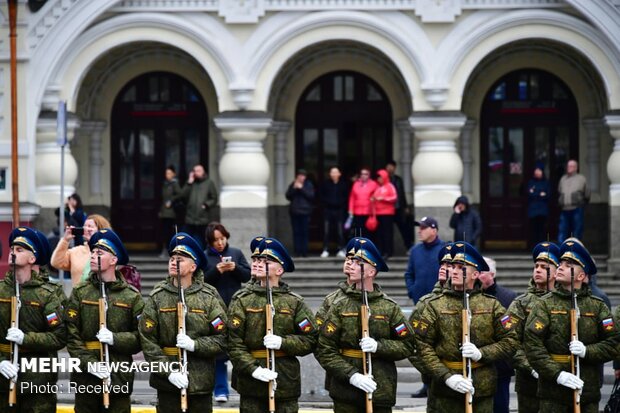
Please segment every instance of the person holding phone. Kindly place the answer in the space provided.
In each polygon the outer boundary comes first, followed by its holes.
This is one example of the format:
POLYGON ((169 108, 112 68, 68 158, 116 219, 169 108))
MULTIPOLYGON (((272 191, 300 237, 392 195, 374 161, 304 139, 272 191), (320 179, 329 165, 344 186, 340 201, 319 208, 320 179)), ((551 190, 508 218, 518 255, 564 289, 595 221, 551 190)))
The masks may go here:
MULTIPOLYGON (((228 307, 234 293, 241 288, 241 284, 250 280, 250 267, 240 249, 229 246, 228 241, 230 234, 220 222, 212 222, 207 225, 205 235, 208 246, 205 251, 207 262, 204 274, 205 282, 215 287, 228 307)), ((222 403, 228 401, 229 390, 227 378, 227 358, 223 353, 216 361, 216 381, 214 391, 215 401, 222 403)))
POLYGON ((76 285, 81 281, 85 280, 90 272, 90 250, 88 243, 93 235, 97 232, 103 229, 110 229, 112 224, 103 216, 96 214, 92 214, 87 217, 82 228, 71 226, 66 226, 64 235, 59 241, 51 257, 51 265, 58 270, 70 271, 71 276, 72 286, 76 285), (79 239, 83 240, 80 243, 79 239))

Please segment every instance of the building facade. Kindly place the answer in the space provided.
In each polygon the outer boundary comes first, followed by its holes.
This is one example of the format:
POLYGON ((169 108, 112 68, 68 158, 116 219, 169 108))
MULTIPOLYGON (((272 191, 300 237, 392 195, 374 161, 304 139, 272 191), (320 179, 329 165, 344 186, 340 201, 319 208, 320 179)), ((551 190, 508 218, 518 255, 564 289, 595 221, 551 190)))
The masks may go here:
MULTIPOLYGON (((552 185, 556 185, 568 159, 577 158, 594 194, 587 209, 585 241, 596 251, 620 260, 620 0, 137 0, 47 0, 20 3, 18 15, 18 111, 21 218, 47 228, 53 225, 53 210, 59 203, 61 150, 56 141, 56 115, 59 99, 68 102, 70 146, 65 152, 64 193, 79 192, 89 211, 100 211, 111 217, 115 229, 136 248, 155 248, 158 231, 157 213, 165 165, 174 164, 184 181, 192 164, 202 163, 220 190, 220 216, 233 235, 233 244, 244 247, 253 234, 268 233, 286 238, 289 230, 284 193, 297 168, 306 168, 316 185, 324 181, 328 167, 338 163, 349 178, 364 164, 376 170, 395 158, 416 217, 431 214, 439 218, 443 239, 452 236, 447 224, 455 199, 463 193, 480 209, 484 223, 482 248, 524 249, 527 239, 525 184, 536 165, 543 165, 552 185)), ((1 217, 10 228, 10 87, 7 10, 3 13, 0 72, 0 173, 4 173, 4 191, 0 191, 1 217)), ((320 207, 313 216, 313 240, 320 239, 320 207)), ((549 231, 552 239, 557 232, 557 208, 552 208, 549 231)))

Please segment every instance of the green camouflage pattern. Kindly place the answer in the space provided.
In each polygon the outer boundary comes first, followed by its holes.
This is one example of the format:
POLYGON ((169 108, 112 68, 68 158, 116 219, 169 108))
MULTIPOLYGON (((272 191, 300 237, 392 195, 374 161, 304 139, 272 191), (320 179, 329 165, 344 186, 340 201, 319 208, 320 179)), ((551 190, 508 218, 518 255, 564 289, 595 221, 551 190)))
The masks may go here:
MULTIPOLYGON (((246 397, 264 400, 268 398, 268 383, 254 379, 251 374, 258 367, 266 367, 266 359, 253 357, 250 351, 265 350, 263 340, 266 330, 266 320, 265 309, 267 300, 265 288, 257 282, 247 285, 230 303, 228 314, 229 318, 229 356, 233 366, 233 377, 232 386, 240 393, 242 400, 246 397)), ((282 337, 281 349, 287 356, 276 358, 277 388, 275 392, 276 404, 278 399, 297 399, 301 393, 300 365, 297 356, 303 356, 311 353, 316 345, 318 331, 314 315, 301 296, 290 291, 289 286, 281 281, 279 287, 272 288, 273 305, 275 310, 273 323, 274 334, 282 337)))
MULTIPOLYGON (((73 372, 70 379, 81 385, 96 385, 101 384, 101 380, 86 371, 87 362, 100 362, 100 349, 86 349, 86 342, 98 341, 96 336, 99 330, 99 310, 98 301, 100 297, 100 286, 98 274, 93 270, 87 280, 75 286, 67 303, 65 318, 67 323, 68 335, 67 349, 71 357, 80 358, 82 373, 73 372)), ((107 328, 114 333, 114 344, 109 346, 109 361, 131 363, 133 354, 140 352, 140 343, 138 335, 138 324, 144 305, 140 292, 125 281, 120 272, 115 271, 116 280, 105 284, 108 304, 107 319, 107 328)), ((134 376, 133 372, 116 372, 111 375, 112 385, 124 385, 128 383, 132 392, 134 376)))
MULTIPOLYGON (((525 323, 530 313, 532 308, 542 296, 549 292, 545 289, 538 289, 532 278, 529 284, 527 292, 515 298, 509 307, 506 314, 510 316, 510 321, 518 337, 519 345, 513 358, 513 365, 516 371, 515 390, 524 401, 519 403, 519 409, 521 412, 521 404, 527 404, 527 409, 530 409, 537 400, 536 393, 539 381, 532 376, 533 369, 528 361, 523 348, 524 332, 525 323)), ((537 409, 532 410, 524 410, 522 411, 536 411, 537 409)))
MULTIPOLYGON (((345 291, 345 295, 334 301, 321 328, 316 356, 320 364, 332 378, 329 391, 330 396, 333 400, 348 404, 362 404, 367 394, 348 383, 353 374, 363 372, 362 358, 347 357, 340 353, 340 349, 352 349, 360 351, 361 323, 359 315, 362 299, 361 291, 350 285, 345 291)), ((396 401, 397 374, 395 361, 412 356, 414 349, 414 341, 409 324, 397 303, 384 294, 378 287, 373 291, 367 293, 370 310, 369 333, 378 343, 377 351, 372 356, 372 373, 378 386, 373 395, 373 404, 380 406, 393 406, 396 401)))
MULTIPOLYGON (((445 288, 442 294, 428 301, 418 319, 412 322, 424 369, 430 373, 433 378, 429 392, 429 399, 433 398, 437 411, 446 411, 442 403, 452 403, 445 399, 459 399, 464 402, 464 395, 451 389, 445 384, 445 380, 455 374, 462 374, 462 369, 450 369, 441 361, 462 362, 462 355, 460 350, 462 338, 462 326, 463 292, 445 288)), ((501 360, 509 360, 513 355, 518 343, 516 333, 509 327, 503 325, 501 319, 506 311, 496 298, 482 293, 479 289, 470 290, 471 330, 470 341, 476 345, 482 354, 481 366, 472 370, 473 384, 475 388, 474 407, 477 399, 494 396, 497 380, 494 362, 501 360)))
POLYGON ((38 275, 44 282, 49 283, 53 287, 54 287, 57 295, 62 304, 64 310, 66 305, 68 297, 66 295, 64 291, 63 284, 60 282, 52 281, 50 278, 50 274, 49 269, 45 266, 41 266, 38 275))
MULTIPOLYGON (((177 388, 175 392, 157 391, 157 402, 156 413, 182 413, 180 402, 180 392, 177 388)), ((191 397, 188 397, 187 401, 188 403, 188 410, 184 413, 205 413, 212 412, 212 404, 213 402, 211 394, 203 395, 205 394, 195 394, 191 397)))
MULTIPOLYGON (((57 351, 65 346, 67 339, 67 330, 62 314, 62 305, 55 288, 38 277, 37 273, 33 271, 31 280, 20 286, 21 308, 19 315, 19 327, 24 333, 24 339, 19 352, 20 358, 34 359, 39 358, 57 358, 57 351)), ((10 270, 0 284, 0 345, 9 346, 11 342, 6 340, 7 331, 10 327, 11 313, 11 299, 15 291, 15 279, 13 274, 10 270)), ((27 382, 38 385, 58 382, 58 373, 24 372, 18 374, 18 404, 22 398, 19 393, 20 383, 27 382)), ((0 391, 6 400, 9 385, 9 381, 0 375, 0 391)), ((0 351, 0 361, 11 359, 8 352, 0 351)), ((36 400, 43 400, 50 395, 35 395, 36 400)))
MULTIPOLYGON (((429 300, 438 296, 443 292, 443 288, 440 282, 438 280, 431 292, 423 296, 419 299, 412 312, 409 318, 411 326, 415 320, 419 319, 421 313, 429 300)), ((421 374, 426 375, 430 374, 425 369, 420 357, 419 351, 416 351, 412 356, 408 358, 410 362, 421 374)), ((416 350, 419 348, 416 346, 416 350)), ((415 334, 414 339, 415 341, 415 334)))
MULTIPOLYGON (((214 288, 203 282, 202 272, 195 272, 190 286, 183 290, 187 309, 186 322, 186 334, 195 340, 195 352, 187 352, 188 360, 189 394, 211 394, 215 381, 215 357, 226 351, 227 323, 226 311, 221 298, 214 288)), ((177 316, 178 288, 172 282, 172 276, 157 284, 147 299, 139 327, 140 337, 145 358, 148 362, 178 362, 178 355, 164 355, 163 347, 176 347, 176 337, 178 333, 177 316)), ((163 372, 150 374, 150 385, 155 389, 166 392, 180 392, 177 388, 168 381, 168 373, 163 372)))
MULTIPOLYGON (((559 363, 553 360, 550 355, 569 355, 570 329, 570 320, 571 296, 569 291, 557 283, 556 290, 543 296, 532 308, 525 327, 524 347, 530 364, 539 373, 538 396, 552 402, 558 407, 573 405, 573 390, 557 384, 556 380, 561 371, 570 371, 570 363, 559 363)), ((599 370, 602 364, 617 356, 620 333, 612 318, 610 310, 602 300, 593 296, 588 286, 584 284, 581 288, 576 290, 578 306, 581 314, 578 324, 579 340, 585 344, 587 349, 586 357, 580 359, 581 379, 585 382, 581 397, 582 404, 597 403, 600 399, 600 377, 599 370), (611 320, 611 324, 603 324, 603 320, 611 320)))

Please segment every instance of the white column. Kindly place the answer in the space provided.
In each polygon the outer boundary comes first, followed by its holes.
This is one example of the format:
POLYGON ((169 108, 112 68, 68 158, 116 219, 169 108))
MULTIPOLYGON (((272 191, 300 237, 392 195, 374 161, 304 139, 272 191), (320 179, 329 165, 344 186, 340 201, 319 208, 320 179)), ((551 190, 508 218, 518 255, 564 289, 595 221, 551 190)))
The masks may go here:
POLYGON ((88 141, 89 145, 88 169, 89 181, 89 189, 91 197, 97 197, 101 198, 103 195, 102 174, 104 162, 102 150, 103 138, 103 134, 107 126, 106 121, 94 120, 82 121, 79 133, 82 139, 88 141))
POLYGON ((401 170, 405 192, 409 200, 411 200, 412 192, 412 177, 410 172, 411 170, 412 158, 413 136, 412 134, 413 130, 408 120, 401 120, 396 122, 396 126, 399 132, 400 138, 400 157, 398 160, 401 170))
POLYGON ((471 198, 473 191, 473 166, 474 160, 472 154, 472 136, 477 123, 474 119, 468 119, 465 124, 461 132, 460 141, 460 152, 463 164, 462 193, 470 197, 471 198))
POLYGON ((288 162, 287 154, 288 146, 288 133, 292 123, 288 121, 274 121, 271 128, 269 130, 269 134, 274 135, 274 160, 273 158, 274 168, 275 192, 276 196, 285 196, 287 182, 286 178, 288 162))
MULTIPOLYGON (((44 111, 40 114, 37 124, 37 131, 35 179, 36 183, 37 203, 44 208, 57 208, 60 200, 61 166, 61 148, 56 141, 57 137, 57 131, 56 112, 44 111)), ((74 192, 78 171, 77 164, 68 146, 66 145, 64 159, 64 191, 66 197, 74 192)), ((76 128, 79 127, 79 120, 73 115, 69 115, 67 122, 67 136, 69 141, 73 139, 76 128)))
POLYGON ((608 266, 610 271, 616 273, 620 271, 620 114, 613 114, 605 117, 605 122, 609 128, 609 132, 614 142, 614 147, 607 163, 607 173, 610 181, 609 194, 609 237, 610 241, 608 266))
POLYGON ((586 132, 587 140, 587 181, 592 193, 598 193, 600 190, 600 135, 604 124, 602 119, 583 119, 582 124, 586 132))
POLYGON ((463 176, 463 164, 456 147, 456 141, 466 121, 466 117, 459 113, 427 112, 410 116, 410 124, 414 129, 417 142, 419 142, 418 149, 413 161, 412 172, 414 183, 414 205, 422 207, 441 207, 452 206, 456 198, 461 195, 461 188, 460 184, 463 176))
POLYGON ((253 236, 267 233, 267 219, 268 185, 270 173, 270 165, 263 148, 267 133, 273 121, 263 112, 242 112, 225 112, 214 118, 215 126, 220 129, 223 138, 226 143, 226 148, 219 165, 219 174, 222 185, 220 194, 221 220, 235 238, 235 244, 245 250, 253 236))

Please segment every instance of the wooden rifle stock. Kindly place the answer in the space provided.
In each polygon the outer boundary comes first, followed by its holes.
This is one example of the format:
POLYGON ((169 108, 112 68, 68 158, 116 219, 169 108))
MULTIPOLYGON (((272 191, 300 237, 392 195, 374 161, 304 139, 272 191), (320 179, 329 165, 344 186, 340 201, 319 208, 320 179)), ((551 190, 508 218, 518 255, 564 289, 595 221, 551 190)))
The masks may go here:
MULTIPOLYGON (((98 256, 98 274, 100 286, 100 297, 98 301, 99 319, 99 331, 103 328, 107 328, 107 303, 105 289, 105 284, 101 274, 101 263, 100 256, 98 256)), ((109 384, 110 379, 103 379, 103 405, 105 409, 108 409, 110 405, 109 384)), ((109 364, 109 352, 108 343, 100 343, 100 360, 108 366, 109 364)))
MULTIPOLYGON (((269 266, 268 262, 265 262, 266 286, 266 295, 267 303, 265 308, 266 322, 266 335, 273 334, 273 322, 274 310, 271 289, 269 279, 269 266)), ((275 392, 276 384, 275 380, 270 380, 268 383, 268 405, 269 413, 275 413, 275 392)), ((266 364, 266 368, 275 372, 275 352, 272 348, 267 350, 266 364)))
MULTIPOLYGON (((11 298, 11 322, 10 327, 19 328, 19 314, 21 305, 19 285, 16 272, 15 254, 11 254, 13 275, 14 276, 15 288, 14 294, 11 298)), ((10 380, 8 403, 11 407, 16 405, 17 401, 17 376, 10 380)), ((11 356, 12 364, 17 368, 19 361, 19 346, 16 342, 11 342, 11 356)))
MULTIPOLYGON (((370 311, 367 294, 364 283, 364 264, 360 262, 361 281, 362 303, 360 310, 361 325, 362 331, 362 338, 370 337, 369 328, 369 323, 370 311)), ((372 376, 372 358, 371 354, 362 351, 363 374, 366 376, 372 376)), ((372 392, 367 392, 365 400, 366 413, 373 413, 373 406, 372 402, 373 396, 372 392)))

